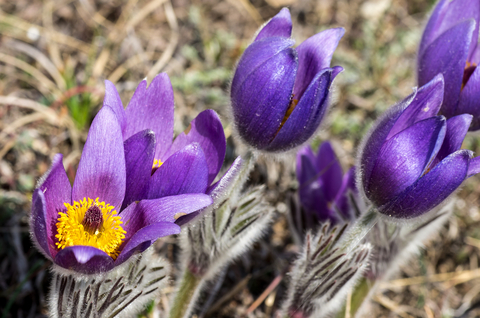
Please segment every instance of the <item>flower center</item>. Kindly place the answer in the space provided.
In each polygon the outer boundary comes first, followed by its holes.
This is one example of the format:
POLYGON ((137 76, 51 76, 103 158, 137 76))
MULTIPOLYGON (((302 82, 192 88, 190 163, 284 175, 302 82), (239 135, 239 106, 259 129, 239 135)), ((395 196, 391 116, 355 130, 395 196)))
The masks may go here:
POLYGON ((118 249, 125 237, 125 232, 122 227, 121 217, 116 215, 117 213, 112 206, 104 202, 100 202, 98 198, 94 200, 88 198, 78 201, 74 201, 72 205, 65 203, 64 204, 68 211, 64 212, 59 212, 58 222, 56 223, 57 229, 57 233, 56 237, 58 241, 56 244, 59 249, 64 249, 65 247, 78 245, 91 246, 102 250, 115 260, 119 253, 118 249))
POLYGON ((103 219, 102 212, 98 206, 97 205, 93 205, 87 209, 82 224, 84 227, 85 231, 86 231, 91 235, 97 234, 100 228, 103 224, 103 219))
POLYGON ((468 81, 475 70, 477 66, 477 64, 473 63, 471 63, 467 61, 466 64, 464 71, 461 90, 462 89, 463 90, 468 81))
POLYGON ((154 162, 152 168, 152 174, 164 163, 159 159, 154 159, 154 162))

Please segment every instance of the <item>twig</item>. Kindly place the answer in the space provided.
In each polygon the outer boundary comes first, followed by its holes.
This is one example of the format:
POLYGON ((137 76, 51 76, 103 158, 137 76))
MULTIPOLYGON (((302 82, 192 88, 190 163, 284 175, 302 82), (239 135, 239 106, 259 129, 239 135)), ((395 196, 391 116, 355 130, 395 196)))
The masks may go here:
POLYGON ((253 312, 267 297, 270 293, 274 291, 274 290, 282 280, 284 276, 284 274, 280 274, 275 278, 265 290, 250 306, 247 310, 247 314, 249 314, 253 312))

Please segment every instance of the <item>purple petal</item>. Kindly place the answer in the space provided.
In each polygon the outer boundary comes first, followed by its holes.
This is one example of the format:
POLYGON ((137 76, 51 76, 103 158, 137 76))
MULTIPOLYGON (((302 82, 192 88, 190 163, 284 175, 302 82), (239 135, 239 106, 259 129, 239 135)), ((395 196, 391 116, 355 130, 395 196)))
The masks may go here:
POLYGON ((471 131, 480 130, 480 68, 476 67, 474 71, 461 91, 459 104, 457 110, 457 114, 465 114, 465 113, 473 115, 473 120, 470 129, 471 131))
POLYGON ((449 29, 429 45, 419 57, 418 68, 418 82, 421 86, 425 84, 438 74, 442 72, 445 82, 445 93, 444 102, 442 106, 442 114, 447 117, 451 117, 456 114, 456 110, 459 99, 462 83, 464 71, 468 55, 468 46, 472 37, 472 32, 475 27, 475 22, 472 20, 468 20, 449 29))
POLYGON ((428 165, 438 152, 442 144, 445 134, 446 127, 445 118, 441 116, 437 116, 423 120, 404 130, 387 141, 378 154, 377 164, 373 170, 370 178, 369 187, 366 191, 366 196, 378 206, 383 205, 402 192, 424 174, 428 165))
POLYGON ((365 191, 369 188, 370 177, 378 159, 378 154, 383 146, 388 135, 394 125, 403 112, 415 97, 416 93, 416 91, 399 103, 395 105, 385 112, 383 116, 376 121, 376 126, 372 127, 364 138, 359 152, 360 164, 360 173, 361 183, 365 191))
POLYGON ((39 187, 44 197, 46 206, 45 217, 46 231, 51 254, 54 258, 56 251, 54 240, 54 236, 56 235, 57 231, 56 225, 58 217, 58 213, 67 211, 64 203, 72 204, 72 188, 66 173, 62 162, 63 156, 62 154, 56 154, 53 159, 51 168, 45 175, 43 181, 39 187))
POLYGON ((480 172, 480 157, 475 157, 470 160, 468 170, 467 176, 470 177, 480 172))
POLYGON ((467 172, 469 169, 469 163, 472 152, 467 150, 460 150, 447 157, 443 160, 429 172, 408 188, 391 202, 387 205, 379 208, 379 212, 395 218, 408 219, 424 214, 438 205, 443 201, 460 186, 463 181, 467 176, 467 172))
POLYGON ((113 111, 108 107, 103 107, 98 113, 91 126, 88 135, 80 161, 73 187, 72 194, 72 200, 78 201, 84 198, 89 198, 93 199, 98 198, 102 201, 114 206, 117 211, 120 211, 125 193, 125 158, 122 135, 120 127, 113 111))
POLYGON ((154 131, 156 139, 156 146, 155 159, 161 159, 172 143, 173 135, 174 113, 174 102, 173 89, 171 85, 169 77, 166 73, 161 73, 155 77, 147 89, 145 91, 146 81, 141 82, 125 111, 128 120, 125 135, 125 139, 140 131, 150 129, 154 131))
POLYGON ((430 18, 423 34, 419 51, 421 55, 428 45, 432 43, 443 33, 454 26, 462 22, 472 19, 476 22, 477 25, 472 30, 472 40, 468 44, 470 48, 469 53, 471 56, 478 39, 478 24, 480 18, 480 5, 478 0, 457 0, 453 1, 449 0, 442 0, 437 4, 435 9, 430 18))
POLYGON ((54 246, 53 237, 51 234, 51 228, 47 228, 46 218, 47 211, 47 207, 45 198, 41 189, 37 189, 33 192, 32 199, 31 226, 30 224, 33 239, 36 244, 40 249, 48 258, 52 259, 52 255, 55 250, 54 246))
MULTIPOLYGON (((231 95, 234 119, 240 136, 250 144, 258 149, 262 149, 266 148, 275 136, 289 107, 297 68, 297 63, 294 49, 288 48, 274 55, 253 70, 242 69, 242 59, 237 69, 237 73, 241 70, 241 76, 248 71, 248 75, 241 85, 237 85, 236 74, 233 80, 231 95)), ((252 43, 251 48, 257 44, 262 44, 270 39, 252 43)))
MULTIPOLYGON (((477 65, 480 64, 480 47, 479 43, 476 43, 475 46, 474 51, 471 53, 469 59, 468 57, 468 61, 472 63, 477 65)), ((472 40, 474 38, 473 36, 472 40)))
POLYGON ((472 118, 472 116, 468 114, 463 114, 451 118, 447 120, 447 128, 445 138, 441 148, 437 156, 430 166, 432 167, 452 153, 460 149, 462 145, 464 139, 468 131, 472 118))
POLYGON ((342 185, 343 173, 341 166, 335 153, 330 143, 325 141, 320 147, 318 152, 317 159, 317 165, 318 177, 323 181, 322 183, 329 186, 326 186, 324 191, 326 200, 330 202, 334 200, 336 196, 342 185))
POLYGON ((436 115, 439 111, 441 106, 444 94, 444 80, 442 75, 438 74, 429 82, 418 90, 413 100, 398 119, 387 137, 387 140, 401 131, 411 126, 417 122, 436 115))
POLYGON ((120 125, 122 131, 124 133, 127 122, 123 105, 121 99, 115 86, 111 81, 105 80, 105 94, 103 106, 107 106, 111 108, 115 114, 120 125))
POLYGON ((212 198, 210 196, 203 194, 183 194, 151 200, 143 200, 139 202, 134 202, 123 211, 120 215, 122 218, 123 224, 123 228, 126 232, 124 241, 126 242, 138 231, 142 228, 149 225, 160 222, 167 222, 174 223, 179 214, 188 214, 199 210, 213 203, 212 198))
POLYGON ((135 253, 141 253, 150 246, 152 242, 161 237, 180 233, 180 227, 174 223, 164 222, 160 222, 145 227, 136 232, 126 244, 122 250, 118 257, 115 261, 115 266, 117 266, 125 261, 129 258, 135 253))
POLYGON ((330 67, 330 63, 334 52, 340 40, 346 31, 342 28, 336 28, 323 31, 309 38, 303 42, 296 48, 298 55, 298 69, 294 87, 294 98, 300 99, 314 78, 324 69, 330 67))
POLYGON ((205 110, 198 115, 191 123, 187 129, 177 137, 165 156, 167 158, 176 152, 182 149, 189 144, 196 142, 200 145, 204 153, 207 157, 207 163, 209 172, 208 177, 208 184, 212 183, 222 166, 225 155, 226 147, 226 140, 221 122, 216 112, 212 110, 205 110))
POLYGON ((55 263, 61 267, 85 274, 94 274, 106 272, 110 270, 114 267, 113 259, 106 253, 92 246, 79 246, 73 246, 67 247, 59 251, 58 252, 55 258, 55 263))
POLYGON ((321 180, 317 178, 313 178, 308 182, 301 185, 298 190, 298 194, 300 198, 300 202, 307 212, 315 215, 322 220, 326 220, 330 214, 330 210, 329 206, 331 202, 329 202, 325 196, 325 191, 328 185, 324 184, 321 180))
POLYGON ((323 180, 319 177, 319 172, 315 166, 315 162, 312 162, 308 155, 304 155, 299 158, 301 169, 297 171, 297 177, 299 181, 299 189, 298 189, 300 200, 305 209, 309 212, 320 210, 320 211, 325 210, 325 207, 329 206, 324 193, 325 189, 325 184, 323 184, 323 180))
POLYGON ((288 8, 283 8, 280 12, 267 22, 260 30, 257 36, 254 41, 258 41, 268 37, 283 37, 288 38, 291 36, 292 26, 291 16, 288 8))
POLYGON ((273 140, 265 149, 269 151, 282 151, 290 149, 303 143, 311 137, 319 126, 328 106, 328 96, 329 90, 332 80, 332 69, 325 69, 317 75, 310 85, 285 123, 273 140))
POLYGON ((123 202, 122 210, 134 201, 145 199, 148 193, 148 186, 151 175, 155 152, 155 135, 152 131, 147 129, 132 136, 124 142, 126 173, 126 183, 125 198, 123 202))
MULTIPOLYGON (((285 54, 283 52, 292 46, 295 42, 291 39, 287 39, 274 37, 252 43, 244 52, 236 68, 231 87, 231 94, 232 98, 238 94, 238 91, 242 86, 249 75, 278 54, 285 54)), ((240 93, 244 95, 244 92, 240 93)))
POLYGON ((352 212, 353 208, 351 205, 350 200, 348 196, 351 194, 356 194, 358 193, 355 182, 355 167, 353 167, 343 176, 342 184, 335 199, 335 208, 348 220, 353 219, 355 214, 352 212))
POLYGON ((180 194, 193 193, 205 193, 208 185, 208 168, 204 153, 202 149, 198 143, 194 143, 187 146, 182 150, 177 152, 167 159, 165 163, 157 169, 150 179, 148 198, 151 199, 180 194))
POLYGON ((316 158, 314 153, 309 145, 307 145, 300 150, 297 154, 296 165, 296 173, 298 182, 300 187, 312 179, 317 177, 316 162, 316 158))

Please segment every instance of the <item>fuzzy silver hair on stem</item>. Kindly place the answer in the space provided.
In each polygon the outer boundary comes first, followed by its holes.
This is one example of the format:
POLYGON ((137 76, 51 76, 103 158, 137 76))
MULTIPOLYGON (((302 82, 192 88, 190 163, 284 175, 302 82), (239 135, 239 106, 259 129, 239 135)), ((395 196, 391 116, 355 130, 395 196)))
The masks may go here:
POLYGON ((264 188, 261 186, 242 191, 245 182, 256 158, 252 153, 248 153, 245 160, 238 158, 226 174, 223 184, 217 184, 210 194, 214 200, 214 204, 203 211, 180 235, 180 241, 182 249, 182 256, 181 273, 178 280, 176 293, 173 299, 169 318, 175 318, 188 317, 195 307, 197 299, 207 282, 211 282, 222 270, 230 262, 248 249, 261 235, 271 222, 274 209, 264 200, 264 188))
POLYGON ((456 200, 452 200, 449 204, 441 208, 437 209, 421 222, 409 225, 402 225, 392 224, 381 220, 375 225, 367 236, 366 240, 372 244, 373 254, 371 261, 371 265, 366 275, 370 280, 385 280, 390 278, 399 270, 400 266, 406 263, 414 254, 418 253, 420 249, 427 241, 433 237, 435 232, 437 232, 453 213, 453 204, 456 200))
POLYGON ((155 298, 168 281, 169 263, 153 252, 153 248, 150 248, 129 263, 103 275, 80 276, 73 274, 63 275, 54 271, 49 302, 50 312, 50 318, 98 318, 131 317, 143 309, 148 302, 155 298))
POLYGON ((338 244, 347 229, 347 225, 332 228, 327 222, 315 236, 310 231, 306 235, 303 251, 290 274, 290 285, 288 289, 288 298, 284 305, 282 317, 294 318, 323 317, 331 315, 340 309, 347 293, 362 276, 368 265, 369 258, 371 254, 371 244, 360 244, 350 252, 344 253, 338 244))
POLYGON ((230 262, 244 252, 260 237, 272 220, 273 208, 264 201, 264 195, 263 186, 250 189, 238 196, 234 196, 224 201, 210 214, 205 214, 199 222, 188 227, 181 235, 181 240, 183 253, 182 272, 177 288, 177 292, 171 307, 170 318, 188 317, 196 305, 197 300, 206 284, 212 281, 222 270, 230 262))
POLYGON ((232 260, 247 250, 263 233, 272 220, 273 208, 264 201, 264 195, 263 186, 250 189, 240 196, 223 202, 209 215, 204 216, 201 221, 182 232, 181 237, 183 252, 183 275, 178 286, 178 290, 170 314, 170 318, 183 317, 189 317, 189 313, 195 308, 197 299, 207 283, 212 281, 232 260))
POLYGON ((218 270, 225 265, 232 259, 239 255, 251 246, 256 239, 261 235, 266 227, 270 222, 273 209, 263 200, 264 192, 263 186, 259 186, 251 189, 243 193, 238 201, 226 200, 221 203, 219 207, 195 226, 188 227, 182 236, 185 243, 183 247, 187 258, 189 268, 194 274, 206 277, 207 279, 213 277, 218 270))

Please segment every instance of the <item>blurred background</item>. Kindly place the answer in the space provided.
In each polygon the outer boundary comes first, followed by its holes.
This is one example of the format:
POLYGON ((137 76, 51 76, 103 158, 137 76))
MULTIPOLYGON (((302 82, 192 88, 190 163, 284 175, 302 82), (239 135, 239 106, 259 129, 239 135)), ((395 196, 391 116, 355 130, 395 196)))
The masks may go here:
MULTIPOLYGON (((347 31, 333 57, 332 65, 341 65, 346 69, 335 81, 334 102, 315 144, 325 140, 331 140, 345 170, 354 164, 356 148, 373 121, 391 105, 410 94, 415 84, 415 57, 423 26, 435 0, 409 0, 146 0, 2 0, 0 4, 0 317, 46 317, 49 281, 49 263, 32 245, 28 228, 31 194, 38 180, 48 170, 54 153, 62 153, 69 178, 73 179, 90 123, 102 104, 105 78, 114 82, 126 107, 138 83, 146 77, 150 81, 158 72, 165 72, 170 76, 175 92, 175 132, 180 133, 198 113, 210 107, 220 114, 228 140, 226 164, 231 163, 236 155, 228 115, 229 99, 228 88, 236 62, 258 28, 285 6, 290 8, 294 25, 293 38, 299 43, 315 33, 331 27, 344 27, 347 31)), ((394 280, 384 283, 372 301, 372 316, 379 317, 479 317, 480 270, 478 266, 480 243, 480 213, 479 209, 480 177, 476 176, 466 181, 455 205, 455 215, 421 252, 408 263, 394 280)), ((299 249, 292 239, 286 216, 288 210, 287 199, 296 189, 293 154, 281 160, 261 159, 252 174, 250 183, 266 183, 268 199, 278 212, 274 224, 254 249, 239 259, 226 270, 221 281, 213 289, 218 293, 204 298, 209 305, 199 311, 204 317, 272 317, 284 298, 286 280, 285 273, 299 249)), ((161 312, 168 309, 168 296, 173 288, 168 288, 139 317, 162 317, 161 312)), ((157 244, 166 257, 175 262, 178 249, 173 236, 157 244)), ((464 147, 480 153, 479 134, 466 138, 464 147)))

